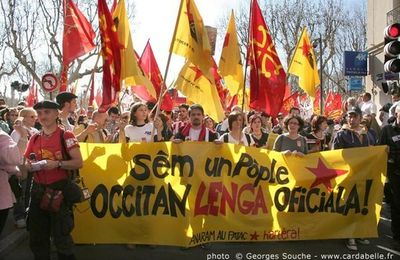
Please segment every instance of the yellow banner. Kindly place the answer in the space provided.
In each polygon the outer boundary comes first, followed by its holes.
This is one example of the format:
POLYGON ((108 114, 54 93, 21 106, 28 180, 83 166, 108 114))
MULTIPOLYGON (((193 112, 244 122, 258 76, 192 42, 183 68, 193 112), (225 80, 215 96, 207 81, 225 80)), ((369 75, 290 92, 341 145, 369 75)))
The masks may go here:
POLYGON ((228 144, 199 143, 189 142, 178 144, 166 143, 141 144, 81 144, 84 165, 81 174, 92 195, 91 199, 78 205, 75 215, 75 228, 73 234, 76 243, 122 243, 191 246, 209 242, 266 241, 322 239, 361 237, 376 237, 386 172, 386 147, 382 146, 331 151, 307 155, 303 158, 287 156, 271 151, 228 144))

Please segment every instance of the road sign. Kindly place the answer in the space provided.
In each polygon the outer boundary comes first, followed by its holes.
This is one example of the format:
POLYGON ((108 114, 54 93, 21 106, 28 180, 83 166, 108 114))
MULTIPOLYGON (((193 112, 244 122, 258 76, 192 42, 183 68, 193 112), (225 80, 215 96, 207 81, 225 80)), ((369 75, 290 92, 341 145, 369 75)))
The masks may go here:
POLYGON ((44 90, 44 91, 48 92, 52 92, 53 91, 57 88, 58 84, 58 82, 57 78, 54 74, 50 73, 47 73, 42 76, 42 86, 44 90))
POLYGON ((348 82, 348 87, 350 91, 361 91, 363 89, 363 85, 362 78, 360 77, 351 77, 348 82))
POLYGON ((345 76, 363 76, 367 75, 367 62, 368 54, 367 52, 363 52, 345 51, 344 54, 344 66, 345 76))

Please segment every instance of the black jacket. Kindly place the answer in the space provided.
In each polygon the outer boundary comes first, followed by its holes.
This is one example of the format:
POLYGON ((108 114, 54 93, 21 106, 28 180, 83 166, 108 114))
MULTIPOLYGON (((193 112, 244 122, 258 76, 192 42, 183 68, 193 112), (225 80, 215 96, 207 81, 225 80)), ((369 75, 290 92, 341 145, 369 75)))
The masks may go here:
POLYGON ((343 149, 347 148, 364 147, 374 145, 376 145, 376 141, 373 137, 372 135, 365 133, 361 134, 362 138, 362 142, 361 143, 355 132, 347 128, 344 128, 338 132, 335 137, 333 141, 333 149, 343 149))
POLYGON ((389 125, 387 125, 382 129, 379 143, 382 145, 388 145, 389 147, 389 151, 388 162, 396 165, 400 168, 400 126, 395 120, 395 122, 389 125))

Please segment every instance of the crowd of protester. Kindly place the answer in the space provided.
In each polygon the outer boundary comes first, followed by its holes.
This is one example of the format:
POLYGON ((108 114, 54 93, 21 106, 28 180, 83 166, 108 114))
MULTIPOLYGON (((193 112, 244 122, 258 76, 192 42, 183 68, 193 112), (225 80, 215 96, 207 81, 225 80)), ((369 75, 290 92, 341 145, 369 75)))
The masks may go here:
MULTIPOLYGON (((171 141, 178 144, 187 141, 201 141, 212 142, 216 144, 227 143, 271 149, 289 156, 297 156, 302 157, 309 153, 338 149, 369 146, 380 144, 389 145, 388 177, 389 181, 385 188, 385 198, 392 206, 392 230, 394 240, 400 240, 400 159, 400 95, 393 95, 393 103, 386 104, 378 111, 376 106, 371 100, 371 95, 366 93, 358 99, 350 97, 343 105, 343 112, 341 118, 331 119, 321 115, 314 115, 310 118, 301 118, 300 108, 292 107, 287 116, 280 113, 274 118, 264 112, 252 111, 244 113, 239 106, 232 107, 222 122, 216 122, 204 113, 203 107, 199 104, 188 105, 183 103, 170 112, 162 112, 156 116, 152 105, 141 102, 131 103, 130 110, 122 111, 117 107, 112 107, 105 111, 94 110, 93 107, 79 108, 77 104, 77 96, 68 92, 57 94, 56 101, 43 101, 30 108, 22 102, 16 107, 8 107, 4 99, 0 99, 0 233, 2 229, 9 210, 12 206, 17 228, 26 228, 26 209, 29 205, 34 214, 27 222, 31 227, 31 248, 37 258, 48 257, 50 236, 53 237, 60 259, 74 259, 71 249, 70 230, 64 234, 54 233, 52 229, 57 229, 58 216, 44 214, 34 202, 28 188, 30 181, 38 190, 53 183, 47 179, 43 180, 48 172, 57 172, 58 176, 53 182, 61 181, 68 177, 68 171, 77 168, 82 164, 79 149, 79 142, 94 143, 158 142, 171 141), (31 176, 33 163, 47 158, 47 165, 31 176), (42 149, 47 142, 55 158, 48 158, 34 149, 42 149), (63 149, 66 143, 66 156, 59 151, 63 149), (48 221, 36 221, 47 216, 48 221), (36 148, 38 142, 38 138, 41 146, 36 148), (72 159, 75 165, 69 163, 72 159)), ((364 244, 369 242, 365 239, 349 239, 346 246, 351 250, 357 250, 357 241, 364 244)), ((69 207, 62 214, 70 215, 69 207)))

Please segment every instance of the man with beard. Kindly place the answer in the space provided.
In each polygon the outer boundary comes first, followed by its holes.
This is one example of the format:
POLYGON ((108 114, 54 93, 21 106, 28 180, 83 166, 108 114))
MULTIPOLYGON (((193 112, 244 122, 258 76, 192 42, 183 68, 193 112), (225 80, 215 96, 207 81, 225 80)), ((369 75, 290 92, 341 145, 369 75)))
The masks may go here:
POLYGON ((189 113, 189 123, 181 127, 178 132, 175 136, 174 142, 177 143, 184 141, 203 141, 212 142, 218 138, 218 134, 214 132, 205 127, 203 123, 204 115, 204 111, 201 105, 195 104, 191 106, 188 111, 189 113))

